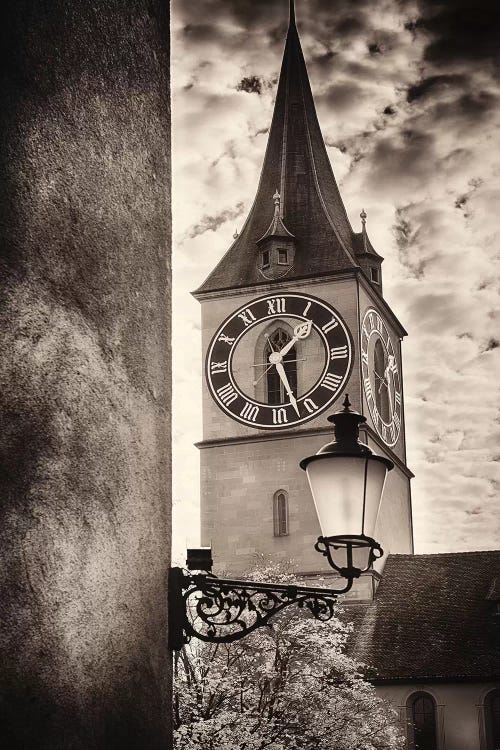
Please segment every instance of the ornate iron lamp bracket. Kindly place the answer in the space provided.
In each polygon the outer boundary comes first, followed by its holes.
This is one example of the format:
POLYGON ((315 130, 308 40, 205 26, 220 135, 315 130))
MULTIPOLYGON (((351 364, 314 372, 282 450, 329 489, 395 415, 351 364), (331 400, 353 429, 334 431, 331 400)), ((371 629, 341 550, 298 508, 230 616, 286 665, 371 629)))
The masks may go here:
POLYGON ((383 552, 382 548, 378 542, 372 538, 364 535, 340 535, 328 537, 320 536, 315 544, 315 550, 319 552, 328 559, 329 565, 342 576, 350 580, 358 577, 372 566, 373 562, 382 556, 383 552), (354 563, 354 552, 359 549, 368 550, 364 568, 355 567, 354 563), (345 550, 345 566, 339 566, 335 560, 333 555, 339 550, 345 550))
POLYGON ((210 643, 228 643, 239 640, 258 628, 266 625, 273 616, 291 604, 307 610, 318 620, 327 621, 333 617, 337 595, 349 591, 353 583, 353 578, 348 579, 345 587, 341 590, 325 589, 282 584, 275 584, 219 578, 209 573, 192 574, 178 567, 170 568, 169 587, 169 642, 171 650, 179 650, 194 637, 210 643))

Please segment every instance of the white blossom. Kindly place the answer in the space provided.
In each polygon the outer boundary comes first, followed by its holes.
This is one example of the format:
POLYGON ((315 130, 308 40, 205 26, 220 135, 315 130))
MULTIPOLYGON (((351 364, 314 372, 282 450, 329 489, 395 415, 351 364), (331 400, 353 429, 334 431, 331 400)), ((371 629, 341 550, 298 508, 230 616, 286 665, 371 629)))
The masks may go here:
MULTIPOLYGON (((346 654, 345 649, 351 626, 336 616, 328 622, 319 622, 292 605, 272 619, 272 626, 261 628, 232 644, 207 644, 195 639, 176 656, 174 696, 175 750, 301 750, 322 745, 333 750, 398 750, 403 744, 395 710, 376 695, 374 687, 364 678, 364 667, 346 654)), ((246 579, 291 583, 295 582, 286 565, 269 567, 261 564, 246 579)))

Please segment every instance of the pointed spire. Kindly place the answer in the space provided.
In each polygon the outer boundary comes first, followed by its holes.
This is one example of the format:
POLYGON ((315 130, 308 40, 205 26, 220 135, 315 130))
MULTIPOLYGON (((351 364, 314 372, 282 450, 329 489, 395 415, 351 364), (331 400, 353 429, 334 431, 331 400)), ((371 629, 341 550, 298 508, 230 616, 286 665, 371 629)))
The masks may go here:
POLYGON ((198 291, 202 292, 216 289, 240 287, 257 283, 263 280, 259 258, 262 246, 258 243, 271 236, 293 236, 295 253, 293 267, 287 275, 287 279, 300 278, 358 267, 353 232, 335 180, 317 117, 307 71, 295 22, 294 1, 289 1, 290 24, 287 35, 269 137, 256 196, 248 217, 232 247, 229 256, 225 256, 198 291), (270 199, 277 187, 279 198, 279 222, 275 222, 275 205, 270 199))

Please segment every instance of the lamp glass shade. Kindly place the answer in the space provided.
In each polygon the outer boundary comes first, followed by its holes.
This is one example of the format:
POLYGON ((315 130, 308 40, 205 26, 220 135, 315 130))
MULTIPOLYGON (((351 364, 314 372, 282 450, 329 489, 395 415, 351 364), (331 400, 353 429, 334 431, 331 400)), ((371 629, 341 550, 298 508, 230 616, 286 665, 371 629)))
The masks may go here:
POLYGON ((388 467, 384 462, 369 456, 347 456, 333 454, 319 456, 307 464, 306 471, 323 536, 350 535, 362 535, 373 537, 388 467))

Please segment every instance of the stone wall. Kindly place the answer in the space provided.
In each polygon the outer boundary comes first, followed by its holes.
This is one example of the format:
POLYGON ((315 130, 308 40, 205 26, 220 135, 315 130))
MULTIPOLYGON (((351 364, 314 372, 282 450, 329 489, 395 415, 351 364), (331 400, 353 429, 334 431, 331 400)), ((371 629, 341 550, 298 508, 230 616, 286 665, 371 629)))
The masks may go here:
POLYGON ((412 731, 408 724, 409 715, 407 711, 408 702, 412 695, 423 691, 434 698, 436 714, 436 739, 438 750, 485 750, 490 744, 486 741, 487 729, 487 703, 486 698, 491 691, 500 687, 500 682, 456 682, 425 682, 403 683, 396 685, 377 685, 377 692, 379 696, 391 702, 398 713, 401 730, 407 738, 406 750, 415 750, 412 731))
POLYGON ((2 619, 0 629, 0 746, 36 750, 170 747, 170 661, 167 650, 166 581, 170 547, 170 384, 169 379, 170 219, 168 3, 157 0, 48 0, 17 0, 2 9, 0 144, 2 187, 0 198, 0 567, 2 619))

